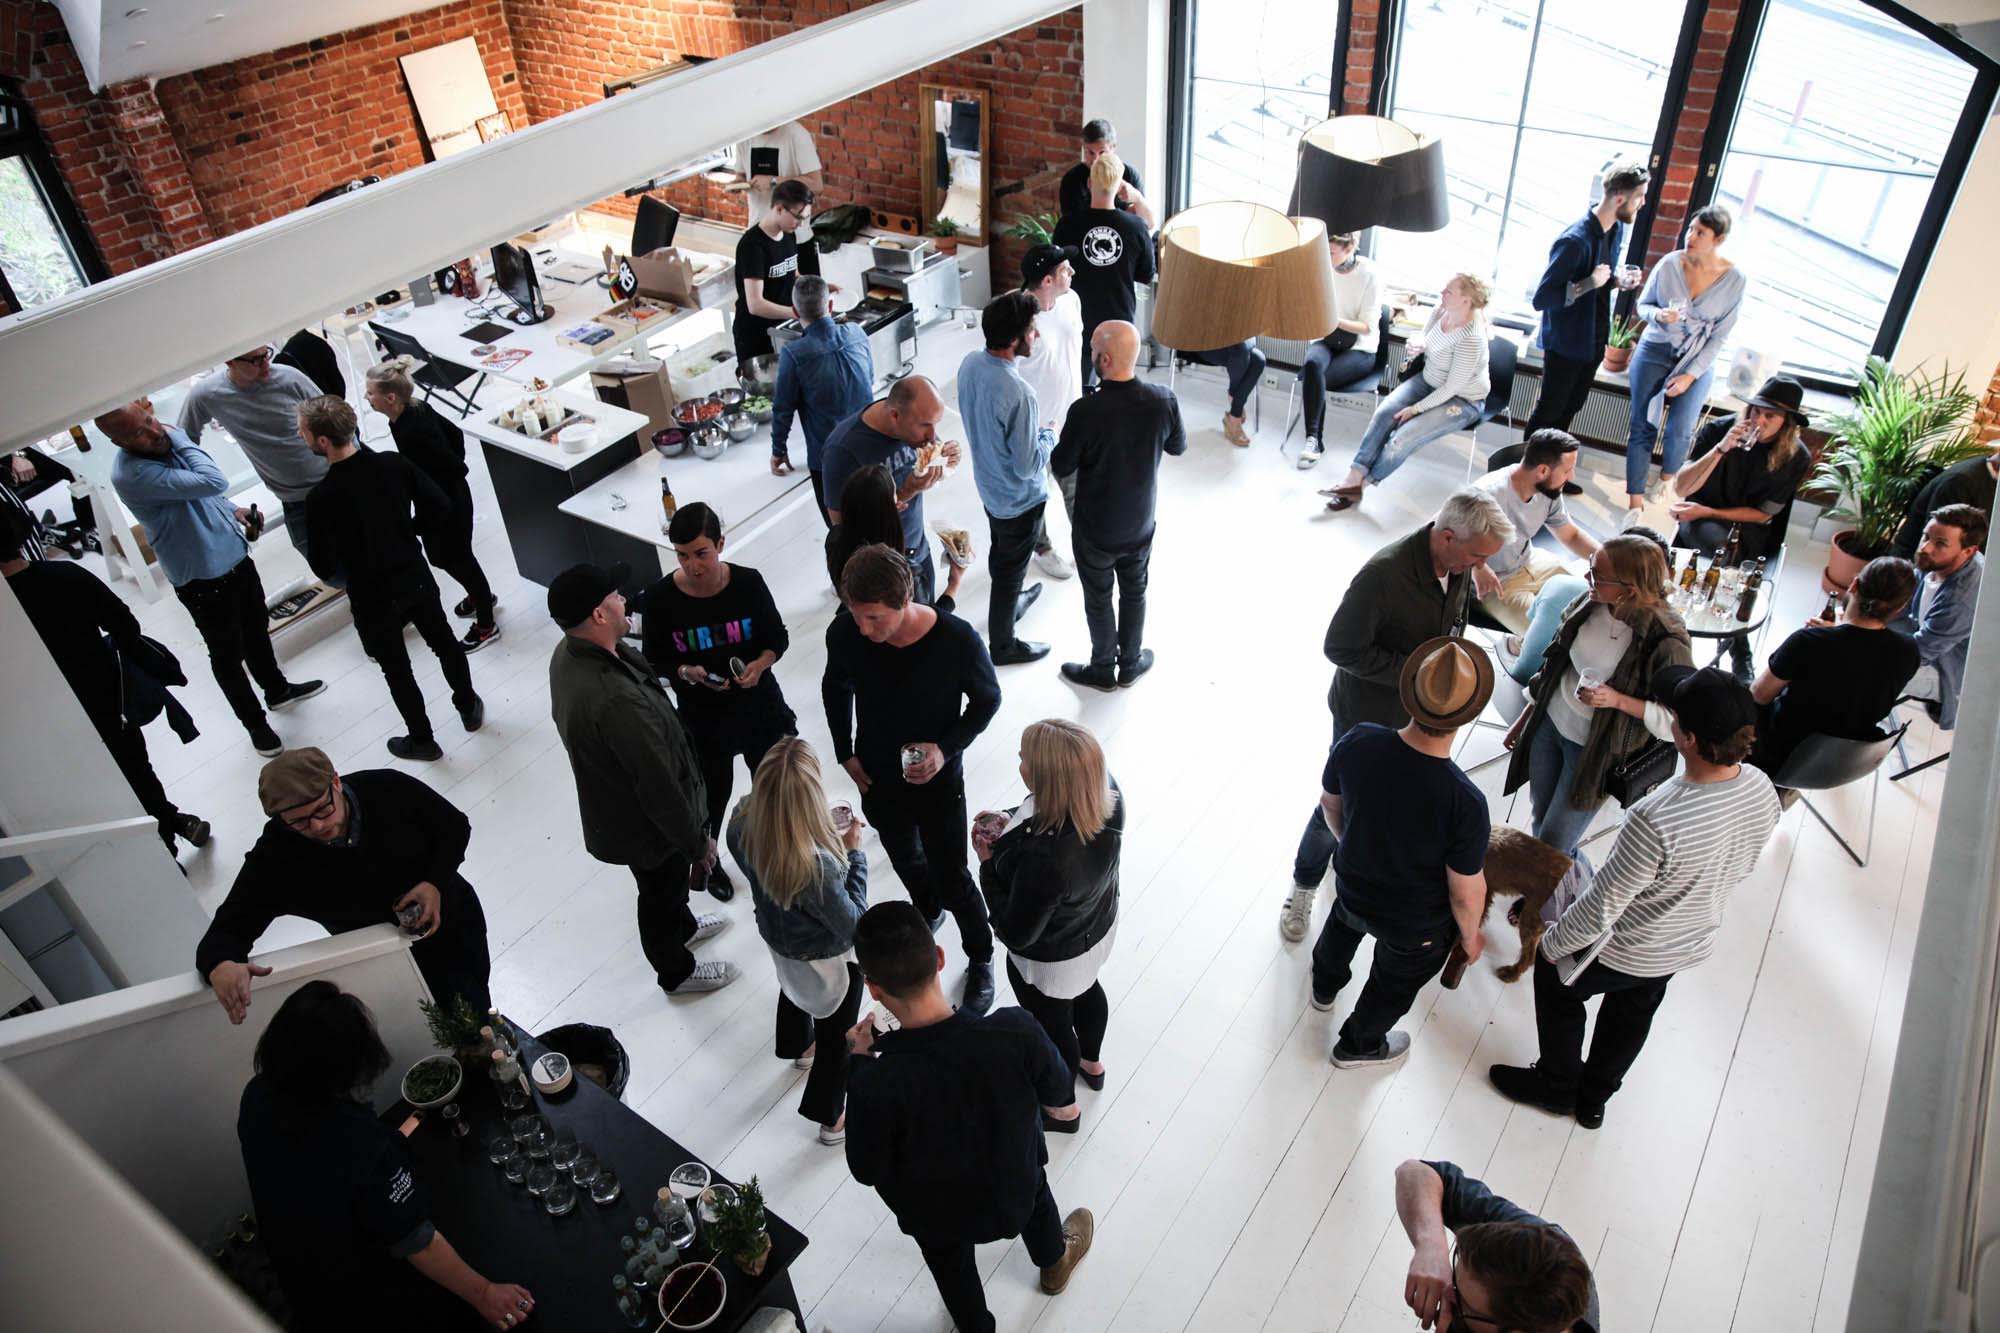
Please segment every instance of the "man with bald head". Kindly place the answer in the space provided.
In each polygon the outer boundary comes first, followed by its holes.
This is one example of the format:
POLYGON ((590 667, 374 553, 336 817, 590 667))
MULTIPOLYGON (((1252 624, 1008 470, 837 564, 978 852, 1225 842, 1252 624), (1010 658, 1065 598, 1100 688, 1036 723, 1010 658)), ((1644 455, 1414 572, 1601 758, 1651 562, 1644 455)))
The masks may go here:
POLYGON ((1155 522, 1158 468, 1163 454, 1183 455, 1187 446, 1176 397, 1166 388, 1135 377, 1141 342, 1136 326, 1126 320, 1102 323, 1090 337, 1091 357, 1102 387, 1071 404, 1049 464, 1058 478, 1076 477, 1073 543, 1078 579, 1082 586, 1092 647, 1089 663, 1065 663, 1060 671, 1070 681, 1106 691, 1132 684, 1152 666, 1155 654, 1143 646, 1146 587, 1155 522), (1112 598, 1114 580, 1119 594, 1115 614, 1112 598))
POLYGON ((962 458, 963 448, 956 440, 941 444, 929 467, 918 468, 918 452, 937 444, 936 427, 946 408, 936 385, 926 377, 913 375, 895 383, 888 394, 835 426, 824 443, 823 478, 829 521, 837 528, 841 522, 840 497, 848 479, 863 466, 880 463, 889 467, 897 487, 897 501, 902 504, 903 552, 913 568, 916 600, 927 604, 935 600, 935 570, 924 522, 922 494, 942 479, 945 467, 955 467, 962 458))
POLYGON ((265 596, 244 530, 254 522, 252 511, 235 507, 227 497, 228 479, 208 454, 179 430, 160 423, 149 404, 141 400, 99 416, 95 423, 119 450, 112 469, 112 486, 141 523, 163 571, 203 637, 215 678, 260 755, 276 756, 284 747, 263 710, 280 708, 323 691, 322 681, 288 682, 279 666, 269 636, 265 596), (251 678, 264 694, 261 707, 251 678))

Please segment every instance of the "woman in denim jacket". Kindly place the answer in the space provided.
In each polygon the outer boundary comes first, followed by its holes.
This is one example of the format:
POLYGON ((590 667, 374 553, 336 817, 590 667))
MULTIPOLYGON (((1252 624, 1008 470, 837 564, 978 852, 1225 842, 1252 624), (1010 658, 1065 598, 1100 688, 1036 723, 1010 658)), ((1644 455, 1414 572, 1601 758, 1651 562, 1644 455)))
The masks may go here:
POLYGON ((819 1140, 830 1147, 845 1141, 845 1034, 857 1021, 864 983, 850 947, 856 923, 867 906, 867 859, 858 849, 865 824, 849 811, 845 828, 837 830, 821 784, 819 761, 809 744, 790 736, 773 745, 756 768, 750 795, 737 806, 726 831, 727 846, 749 882, 758 931, 771 953, 780 988, 777 1004, 775 1054, 809 1071, 798 1112, 820 1125, 819 1140), (821 1044, 828 1054, 815 1058, 821 1044))

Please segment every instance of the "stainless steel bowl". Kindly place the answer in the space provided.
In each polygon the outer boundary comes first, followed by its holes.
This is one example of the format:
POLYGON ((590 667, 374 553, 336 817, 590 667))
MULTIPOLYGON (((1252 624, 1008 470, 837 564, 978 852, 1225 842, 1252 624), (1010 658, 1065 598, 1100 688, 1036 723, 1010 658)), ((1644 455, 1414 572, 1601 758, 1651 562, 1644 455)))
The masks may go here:
POLYGON ((728 447, 729 439, 726 430, 715 422, 707 422, 694 428, 688 432, 690 447, 697 458, 708 460, 720 458, 728 447))
POLYGON ((664 428, 654 433, 652 440, 656 451, 662 456, 668 458, 679 458, 687 452, 689 445, 687 432, 680 428, 664 428))
POLYGON ((747 412, 733 411, 724 415, 721 420, 731 442, 741 442, 747 440, 756 432, 758 424, 747 412))
POLYGON ((725 388, 718 391, 713 395, 714 399, 727 407, 733 408, 737 407, 749 396, 745 390, 738 388, 725 388))
POLYGON ((777 370, 777 357, 773 355, 761 355, 746 361, 738 360, 738 381, 747 388, 768 395, 775 386, 777 370))

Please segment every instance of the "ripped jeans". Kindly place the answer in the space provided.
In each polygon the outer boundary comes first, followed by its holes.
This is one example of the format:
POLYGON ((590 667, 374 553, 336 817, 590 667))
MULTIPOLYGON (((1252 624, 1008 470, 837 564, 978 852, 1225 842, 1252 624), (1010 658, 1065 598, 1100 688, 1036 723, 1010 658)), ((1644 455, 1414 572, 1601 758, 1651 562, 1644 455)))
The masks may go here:
POLYGON ((1453 398, 1398 425, 1392 420, 1397 412, 1416 403, 1433 391, 1420 374, 1399 385, 1379 404, 1360 442, 1351 466, 1364 473, 1370 483, 1380 484, 1420 448, 1445 434, 1476 427, 1483 405, 1464 398, 1453 398))

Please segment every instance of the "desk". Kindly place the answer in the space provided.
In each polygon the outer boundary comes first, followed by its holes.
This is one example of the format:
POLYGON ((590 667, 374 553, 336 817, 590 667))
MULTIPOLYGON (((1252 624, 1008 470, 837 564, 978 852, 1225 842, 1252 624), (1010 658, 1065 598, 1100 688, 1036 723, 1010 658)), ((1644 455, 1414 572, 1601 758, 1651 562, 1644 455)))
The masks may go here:
POLYGON ((462 423, 466 432, 480 442, 516 563, 522 576, 546 586, 558 572, 578 562, 608 563, 633 559, 635 551, 656 565, 658 560, 647 545, 620 540, 574 517, 562 507, 568 500, 638 458, 646 450, 639 440, 649 423, 644 415, 604 403, 582 391, 556 389, 540 395, 550 402, 590 416, 599 427, 597 443, 581 453, 564 453, 559 447, 528 438, 498 425, 496 419, 515 403, 511 400, 477 410, 462 423))
MULTIPOLYGON (((701 1160, 596 1085, 580 1078, 556 1096, 535 1095, 535 1108, 558 1130, 567 1128, 618 1177, 623 1194, 608 1205, 597 1205, 583 1189, 572 1212, 551 1218, 523 1186, 511 1185, 485 1155, 485 1141, 504 1116, 487 1078, 476 1076, 476 1084, 461 1091, 459 1102, 472 1132, 455 1140, 433 1112, 408 1139, 413 1171, 431 1205, 432 1222, 466 1259, 492 1280, 516 1282, 532 1291, 537 1305, 529 1328, 564 1333, 627 1333, 612 1298, 611 1277, 622 1269, 618 1242, 641 1213, 650 1213, 655 1194, 678 1164, 701 1160)), ((801 1313, 787 1272, 809 1243, 803 1233, 766 1210, 773 1251, 762 1273, 752 1278, 727 1260, 717 1260, 729 1293, 722 1313, 710 1328, 720 1333, 738 1329, 759 1308, 776 1306, 801 1313)), ((523 1066, 546 1049, 529 1038, 523 1042, 523 1066)), ((385 1123, 400 1124, 410 1108, 400 1102, 384 1116, 385 1123)), ((710 1257, 699 1239, 686 1253, 690 1257, 710 1257)), ((717 1183, 727 1180, 712 1164, 706 1164, 717 1183)))

